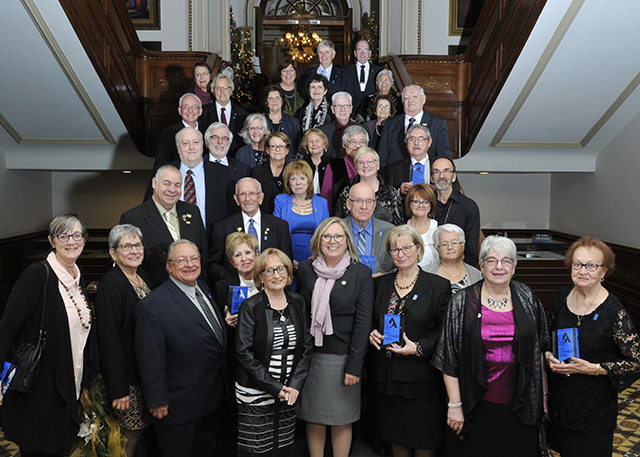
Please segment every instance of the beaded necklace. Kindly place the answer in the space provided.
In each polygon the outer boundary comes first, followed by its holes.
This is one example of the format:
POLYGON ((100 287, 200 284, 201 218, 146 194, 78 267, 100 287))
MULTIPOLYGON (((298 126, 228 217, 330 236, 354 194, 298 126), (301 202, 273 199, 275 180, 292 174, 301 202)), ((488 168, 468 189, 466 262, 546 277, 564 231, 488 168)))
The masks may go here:
POLYGON ((80 322, 83 328, 90 329, 92 321, 92 312, 91 308, 88 303, 83 291, 79 285, 78 287, 79 291, 83 299, 85 306, 89 313, 88 323, 85 323, 82 316, 82 312, 80 308, 76 302, 69 288, 61 281, 60 282, 67 293, 67 294, 74 306, 78 314, 80 322))

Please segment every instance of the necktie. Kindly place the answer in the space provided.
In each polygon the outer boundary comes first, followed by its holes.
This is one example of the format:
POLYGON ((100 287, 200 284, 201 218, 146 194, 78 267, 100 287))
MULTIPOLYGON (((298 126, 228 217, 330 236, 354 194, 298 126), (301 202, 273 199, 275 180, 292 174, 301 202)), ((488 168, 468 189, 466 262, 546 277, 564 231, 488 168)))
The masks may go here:
POLYGON ((249 224, 248 233, 253 236, 257 239, 259 240, 258 236, 254 223, 255 222, 254 219, 250 219, 249 222, 249 224))
POLYGON ((188 170, 186 175, 184 187, 184 196, 183 200, 188 203, 196 205, 196 198, 195 185, 192 174, 192 170, 188 170))
POLYGON ((366 255, 366 245, 365 230, 363 229, 359 231, 358 236, 357 247, 358 255, 361 257, 365 255, 366 255))
POLYGON ((361 65, 360 72, 360 84, 364 84, 365 82, 365 73, 364 68, 365 70, 365 65, 361 65))
POLYGON ((227 120, 225 112, 226 108, 221 108, 221 112, 220 121, 225 124, 227 124, 227 120))
POLYGON ((178 230, 177 232, 176 228, 173 223, 172 218, 172 214, 169 210, 164 213, 165 221, 166 225, 174 241, 178 239, 179 239, 178 230))
POLYGON ((419 163, 414 164, 412 184, 424 184, 424 166, 419 163))
POLYGON ((322 76, 323 76, 328 79, 329 79, 329 75, 327 74, 327 70, 323 68, 321 72, 322 76))
POLYGON ((220 324, 212 311, 211 306, 204 298, 200 292, 196 288, 195 294, 198 302, 205 315, 205 316, 212 328, 216 339, 222 344, 224 343, 223 332, 222 328, 220 324))

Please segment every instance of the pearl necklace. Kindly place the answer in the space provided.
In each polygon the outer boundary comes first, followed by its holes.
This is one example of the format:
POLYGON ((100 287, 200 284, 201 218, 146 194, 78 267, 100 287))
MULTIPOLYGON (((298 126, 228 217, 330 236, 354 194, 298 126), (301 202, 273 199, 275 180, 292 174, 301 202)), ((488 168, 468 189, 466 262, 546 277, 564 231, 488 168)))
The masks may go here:
POLYGON ((89 313, 88 323, 85 323, 82 316, 82 312, 80 308, 76 302, 69 288, 65 284, 60 281, 67 294, 74 306, 78 314, 80 322, 83 328, 90 329, 92 321, 92 311, 89 305, 82 289, 78 286, 79 291, 83 299, 85 306, 89 313))

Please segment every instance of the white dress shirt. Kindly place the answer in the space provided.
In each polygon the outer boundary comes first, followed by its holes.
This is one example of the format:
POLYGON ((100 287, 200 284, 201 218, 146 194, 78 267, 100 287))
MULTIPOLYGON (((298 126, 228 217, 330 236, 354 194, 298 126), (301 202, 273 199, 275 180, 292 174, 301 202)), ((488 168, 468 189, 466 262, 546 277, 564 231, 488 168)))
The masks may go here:
POLYGON ((261 230, 261 212, 260 210, 252 217, 248 216, 246 213, 242 212, 244 231, 245 233, 249 233, 249 220, 252 219, 254 220, 254 227, 257 233, 258 237, 258 246, 261 251, 261 243, 262 239, 261 230))

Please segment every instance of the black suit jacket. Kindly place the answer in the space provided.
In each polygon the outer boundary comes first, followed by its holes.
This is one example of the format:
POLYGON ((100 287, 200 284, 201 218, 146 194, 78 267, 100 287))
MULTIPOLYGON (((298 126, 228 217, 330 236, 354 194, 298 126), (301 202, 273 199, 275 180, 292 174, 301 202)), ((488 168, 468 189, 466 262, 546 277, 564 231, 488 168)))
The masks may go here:
MULTIPOLYGON (((329 88, 326 97, 331 105, 331 96, 337 92, 344 91, 346 86, 344 71, 341 67, 338 67, 334 62, 332 69, 331 76, 329 79, 329 88)), ((299 79, 299 85, 305 95, 306 99, 309 100, 309 79, 315 74, 317 74, 318 65, 314 65, 307 68, 301 72, 299 79)))
MULTIPOLYGON (((378 151, 381 167, 386 166, 401 160, 409 155, 404 139, 405 138, 404 119, 405 115, 401 114, 393 117, 385 122, 383 132, 381 137, 378 151)), ((429 159, 431 163, 438 157, 445 157, 452 158, 448 135, 448 129, 445 120, 439 117, 423 111, 421 124, 429 128, 433 141, 428 151, 429 159)))
MULTIPOLYGON (((234 137, 228 153, 233 156, 238 148, 244 145, 244 140, 240 137, 239 133, 243 126, 246 118, 248 114, 246 110, 231 101, 231 113, 226 113, 229 128, 234 137)), ((212 103, 203 106, 203 111, 198 121, 204 132, 212 123, 220 121, 218 116, 215 99, 212 103)))
MULTIPOLYGON (((154 170, 163 165, 180 159, 177 149, 175 138, 175 136, 181 129, 186 128, 182 121, 178 123, 170 126, 162 130, 160 134, 159 143, 154 162, 154 170)), ((202 124, 198 122, 198 128, 203 134, 206 129, 202 131, 202 124)))
POLYGON ((410 157, 406 157, 399 161, 386 166, 385 173, 385 181, 390 185, 397 189, 399 189, 402 183, 412 181, 412 171, 413 169, 410 157))
POLYGON ((378 74, 383 68, 370 62, 369 65, 369 72, 367 81, 364 92, 360 90, 360 64, 357 62, 346 67, 344 71, 346 78, 345 90, 351 94, 353 101, 353 113, 357 113, 363 100, 367 100, 368 96, 376 92, 376 78, 378 74))
MULTIPOLYGON (((139 302, 136 309, 136 350, 147 409, 168 404, 168 415, 160 421, 147 413, 146 419, 154 424, 167 425, 182 424, 202 417, 218 407, 225 395, 225 389, 230 380, 224 363, 227 340, 226 332, 222 332, 223 342, 217 340, 212 329, 201 312, 181 289, 169 278, 152 293, 139 302)), ((202 281, 197 282, 210 301, 220 323, 224 326, 224 317, 211 297, 209 289, 202 281)))
MULTIPOLYGON (((230 263, 226 255, 225 248, 226 239, 229 234, 237 232, 244 232, 244 226, 242 213, 238 212, 217 222, 214 226, 212 235, 210 239, 211 249, 209 255, 209 260, 207 266, 209 274, 214 282, 218 281, 232 275, 237 275, 236 271, 230 263)), ((260 247, 261 251, 271 247, 280 249, 293 260, 291 241, 288 222, 282 220, 261 210, 261 222, 260 247)))
MULTIPOLYGON (((424 388, 423 384, 415 386, 415 393, 421 398, 435 398, 436 390, 441 388, 442 380, 442 375, 431 363, 432 356, 438 344, 441 329, 451 295, 449 281, 439 276, 421 271, 415 285, 408 295, 402 313, 404 317, 404 332, 410 341, 421 343, 424 357, 406 356, 393 356, 389 360, 385 355, 386 350, 375 351, 375 365, 374 376, 378 383, 387 384, 387 369, 391 370, 390 382, 415 383, 434 382, 434 391, 426 393, 418 390, 424 388)), ((382 334, 381 322, 382 316, 387 313, 391 295, 395 291, 394 282, 396 273, 390 273, 374 279, 375 296, 372 328, 378 329, 382 334)))
MULTIPOLYGON (((131 224, 137 227, 142 231, 145 247, 145 253, 142 267, 147 273, 149 277, 148 286, 153 290, 169 277, 166 269, 167 253, 169 245, 174 241, 164 221, 153 200, 149 199, 142 204, 127 211, 121 215, 119 224, 131 224)), ((198 247, 201 255, 201 264, 206 266, 208 251, 208 245, 206 233, 201 218, 199 209, 194 205, 180 201, 176 205, 179 221, 181 238, 191 241, 198 247)), ((203 274, 202 279, 206 281, 208 279, 203 267, 203 274)))
MULTIPOLYGON (((250 168, 248 165, 235 159, 235 158, 227 156, 228 164, 228 168, 231 174, 231 178, 234 186, 237 181, 245 177, 249 177, 250 168)), ((211 160, 211 155, 207 154, 208 161, 213 163, 213 160, 211 160)), ((234 205, 230 206, 233 208, 237 208, 234 200, 234 205)), ((232 190, 231 197, 235 193, 235 189, 232 190)))

